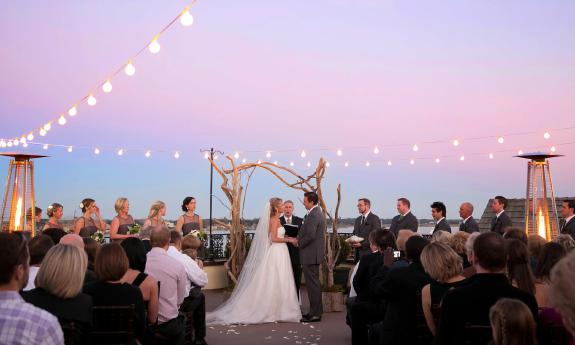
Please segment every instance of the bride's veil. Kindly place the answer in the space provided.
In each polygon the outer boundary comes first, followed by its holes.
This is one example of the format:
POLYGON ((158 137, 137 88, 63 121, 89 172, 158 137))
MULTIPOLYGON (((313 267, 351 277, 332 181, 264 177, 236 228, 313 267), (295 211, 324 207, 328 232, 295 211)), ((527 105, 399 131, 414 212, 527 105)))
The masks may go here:
POLYGON ((270 212, 271 208, 269 201, 267 201, 263 213, 258 222, 252 242, 245 262, 235 287, 229 299, 212 312, 206 314, 206 322, 209 324, 217 323, 235 318, 230 314, 233 312, 237 313, 242 312, 234 308, 248 292, 250 284, 256 276, 258 267, 262 264, 266 254, 271 245, 271 241, 269 237, 270 212))

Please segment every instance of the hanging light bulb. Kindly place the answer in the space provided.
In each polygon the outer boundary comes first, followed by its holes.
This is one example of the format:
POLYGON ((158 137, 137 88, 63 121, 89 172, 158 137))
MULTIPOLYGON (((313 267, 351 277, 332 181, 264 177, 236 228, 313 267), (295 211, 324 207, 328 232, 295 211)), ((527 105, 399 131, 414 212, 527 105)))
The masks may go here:
POLYGON ((366 167, 370 167, 370 165, 371 165, 369 161, 366 161, 365 164, 366 167))
POLYGON ((236 151, 234 154, 234 158, 237 159, 239 159, 240 155, 239 152, 236 151))
POLYGON ((278 161, 274 161, 273 163, 274 165, 278 165, 278 161))
POLYGON ((124 154, 124 150, 123 149, 119 149, 117 152, 118 157, 119 156, 122 156, 124 154))
POLYGON ((244 164, 247 162, 246 158, 243 158, 242 161, 243 165, 244 164))
POLYGON ((6 147, 6 143, 3 139, 1 140, 0 141, 0 148, 4 148, 6 147))
POLYGON ((330 163, 328 162, 326 162, 326 167, 330 167, 330 163))
POLYGON ((460 161, 464 161, 465 160, 465 156, 461 155, 463 156, 460 156, 460 161))
POLYGON ((550 149, 551 152, 555 153, 556 151, 556 147, 554 146, 553 145, 550 149))
POLYGON ((291 160, 289 164, 292 168, 294 166, 294 162, 292 161, 291 160))
POLYGON ((99 148, 95 148, 94 150, 94 154, 99 155, 101 151, 100 150, 99 148))
POLYGON ((192 15, 190 14, 189 9, 190 8, 186 8, 182 13, 180 16, 180 22, 183 26, 188 27, 192 25, 194 21, 194 19, 192 15))
POLYGON ((217 155, 215 155, 214 158, 214 160, 218 160, 219 156, 217 155))
POLYGON ((435 161, 435 163, 438 163, 436 164, 440 163, 440 158, 436 158, 435 161))
POLYGON ((410 161, 410 165, 414 165, 415 163, 415 162, 412 158, 410 161))
POLYGON ((12 143, 13 143, 14 146, 18 146, 20 143, 18 139, 14 139, 12 143))
POLYGON ((43 126, 43 128, 46 132, 50 131, 51 127, 51 122, 47 123, 43 126))
POLYGON ((454 147, 455 146, 456 147, 460 145, 460 143, 458 139, 454 139, 452 143, 454 147))
POLYGON ((35 138, 34 137, 33 133, 29 133, 27 137, 28 142, 29 141, 31 141, 35 138))
POLYGON ((344 167, 348 167, 349 165, 350 164, 346 161, 344 164, 344 167))
POLYGON ((307 155, 305 151, 303 149, 300 155, 302 157, 300 158, 305 158, 307 155))
POLYGON ((336 153, 338 157, 339 156, 342 156, 343 154, 342 150, 340 149, 338 149, 336 153))
POLYGON ((12 147, 13 146, 12 141, 9 140, 6 145, 8 147, 12 147))
POLYGON ((387 163, 388 166, 392 166, 392 162, 390 159, 387 163))
POLYGON ((124 69, 125 74, 129 76, 133 76, 134 75, 136 71, 135 67, 130 59, 126 65, 124 69))
POLYGON ((490 158, 488 159, 493 159, 494 158, 494 154, 493 153, 489 153, 488 157, 490 158))
POLYGON ((74 147, 70 146, 67 148, 67 152, 71 153, 73 150, 73 148, 74 147))
POLYGON ((19 141, 20 141, 21 145, 22 144, 26 143, 27 139, 26 141, 26 137, 22 136, 19 141))
POLYGON ((29 147, 28 146, 28 143, 26 142, 25 142, 21 145, 25 148, 29 147))
POLYGON ((42 127, 39 131, 40 136, 45 136, 47 133, 45 129, 43 128, 42 127))
POLYGON ((378 147, 376 145, 373 150, 373 153, 377 155, 378 153, 379 155, 380 151, 378 147))
POLYGON ((307 163, 307 167, 311 167, 311 162, 308 161, 307 163))
POLYGON ((96 105, 97 101, 97 99, 91 94, 90 94, 87 100, 87 104, 91 106, 92 106, 96 105))
POLYGON ((269 158, 267 159, 271 158, 271 153, 269 150, 266 154, 266 158, 269 158))
POLYGON ((48 150, 49 146, 48 144, 44 144, 43 147, 44 150, 48 150))
POLYGON ((149 51, 153 54, 157 54, 160 51, 161 47, 157 40, 157 37, 152 40, 148 47, 149 51))
POLYGON ((504 138, 503 137, 499 137, 497 140, 497 141, 499 144, 503 144, 504 142, 504 138))
POLYGON ((518 155, 522 155, 523 153, 522 149, 521 151, 520 149, 518 152, 518 155))
POLYGON ((210 156, 208 152, 205 152, 204 155, 204 159, 209 159, 210 156))
POLYGON ((77 108, 75 104, 74 106, 69 109, 68 111, 68 115, 72 117, 76 116, 77 114, 77 108))
POLYGON ((545 140, 551 139, 550 138, 551 136, 549 132, 545 132, 543 136, 545 140))
POLYGON ((412 150, 415 152, 419 151, 419 148, 417 144, 415 144, 412 146, 412 150))
POLYGON ((177 150, 174 154, 174 158, 177 159, 181 158, 180 157, 180 154, 177 150))
POLYGON ((102 88, 103 92, 108 93, 110 93, 112 91, 112 87, 113 88, 111 83, 110 80, 107 80, 102 86, 102 88))
POLYGON ((262 164, 262 160, 258 160, 257 163, 258 164, 262 164))
POLYGON ((65 125, 67 121, 64 115, 61 115, 58 120, 58 123, 61 125, 65 125))
POLYGON ((147 150, 145 153, 145 157, 148 158, 152 157, 151 156, 151 151, 147 150))

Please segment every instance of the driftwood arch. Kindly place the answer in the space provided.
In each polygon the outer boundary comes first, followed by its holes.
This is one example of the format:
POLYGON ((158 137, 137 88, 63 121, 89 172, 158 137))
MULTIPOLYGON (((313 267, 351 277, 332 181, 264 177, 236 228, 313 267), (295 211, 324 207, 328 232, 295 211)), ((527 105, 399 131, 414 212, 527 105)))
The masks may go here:
POLYGON ((332 221, 332 230, 330 234, 326 227, 325 256, 322 272, 322 283, 327 287, 333 286, 333 271, 341 251, 340 244, 337 231, 341 198, 341 183, 337 187, 337 201, 334 216, 329 212, 323 196, 322 183, 326 170, 326 161, 321 157, 314 173, 305 177, 287 167, 268 162, 246 163, 238 165, 231 156, 226 156, 231 166, 229 170, 217 165, 214 160, 208 158, 210 163, 222 178, 221 188, 230 205, 230 223, 216 222, 229 230, 230 238, 230 256, 225 265, 231 280, 236 283, 246 258, 246 238, 241 213, 246 190, 253 172, 259 168, 269 172, 287 187, 305 192, 315 191, 319 198, 319 204, 325 217, 332 221), (242 174, 247 174, 247 181, 245 187, 241 182, 242 174))

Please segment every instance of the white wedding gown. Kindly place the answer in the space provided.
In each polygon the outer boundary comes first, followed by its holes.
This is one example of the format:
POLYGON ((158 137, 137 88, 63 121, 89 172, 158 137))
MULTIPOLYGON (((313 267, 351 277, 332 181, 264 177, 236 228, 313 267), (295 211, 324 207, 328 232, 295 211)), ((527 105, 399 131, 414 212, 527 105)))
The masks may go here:
MULTIPOLYGON (((265 253, 259 257, 252 270, 244 269, 230 298, 214 311, 206 314, 206 321, 207 325, 222 324, 257 324, 275 322, 299 322, 302 317, 295 285, 288 249, 286 243, 272 243, 268 235, 265 253)), ((281 238, 285 237, 285 228, 279 227, 277 236, 281 238)))

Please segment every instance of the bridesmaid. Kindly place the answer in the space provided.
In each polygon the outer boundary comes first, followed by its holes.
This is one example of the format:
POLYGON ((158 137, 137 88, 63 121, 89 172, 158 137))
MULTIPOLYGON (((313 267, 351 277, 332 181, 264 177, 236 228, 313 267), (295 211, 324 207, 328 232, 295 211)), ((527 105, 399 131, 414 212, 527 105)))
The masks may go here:
POLYGON ((83 216, 77 219, 74 226, 74 233, 79 235, 83 237, 89 237, 94 234, 97 230, 104 232, 106 228, 106 223, 101 219, 100 211, 96 204, 95 200, 87 198, 80 203, 80 207, 83 213, 83 216), (96 216, 96 220, 92 219, 94 214, 96 216))
POLYGON ((160 201, 156 201, 151 205, 148 217, 144 223, 143 228, 151 227, 163 226, 167 226, 163 218, 166 213, 166 206, 164 202, 160 201))
POLYGON ((189 234, 193 230, 203 230, 202 224, 202 220, 200 216, 194 213, 196 208, 196 199, 193 197, 186 197, 183 201, 182 205, 182 209, 185 213, 178 218, 176 225, 176 230, 181 233, 185 236, 189 234))
POLYGON ((134 220, 132 216, 128 214, 129 210, 129 202, 127 198, 121 197, 116 200, 114 207, 118 215, 112 220, 110 230, 110 239, 116 242, 120 242, 124 239, 135 236, 128 234, 129 228, 135 224, 134 220))
POLYGON ((42 230, 51 229, 59 229, 63 230, 63 225, 61 221, 63 214, 63 206, 58 203, 52 203, 47 210, 47 214, 49 218, 45 224, 42 230))

